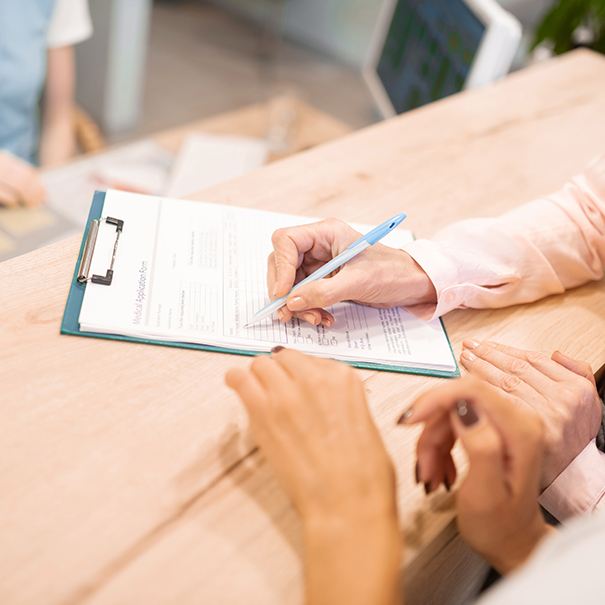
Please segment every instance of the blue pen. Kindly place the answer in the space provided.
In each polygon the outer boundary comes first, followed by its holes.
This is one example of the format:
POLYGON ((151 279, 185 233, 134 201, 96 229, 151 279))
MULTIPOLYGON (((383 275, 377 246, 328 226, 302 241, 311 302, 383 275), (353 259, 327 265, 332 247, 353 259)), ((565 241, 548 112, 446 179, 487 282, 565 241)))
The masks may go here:
POLYGON ((405 213, 400 213, 373 229, 363 236, 351 244, 341 253, 335 257, 325 265, 321 267, 294 286, 289 293, 282 297, 277 299, 256 313, 252 319, 243 327, 246 328, 270 316, 286 304, 287 299, 290 294, 305 284, 324 278, 364 251, 364 250, 378 242, 405 220, 407 216, 405 213))

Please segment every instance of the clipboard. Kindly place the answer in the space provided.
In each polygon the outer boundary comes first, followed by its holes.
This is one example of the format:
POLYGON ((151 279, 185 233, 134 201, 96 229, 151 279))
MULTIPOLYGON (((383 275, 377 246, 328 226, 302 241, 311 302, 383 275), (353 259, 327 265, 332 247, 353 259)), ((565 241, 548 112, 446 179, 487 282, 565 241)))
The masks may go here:
MULTIPOLYGON (((118 217, 103 217, 103 210, 105 199, 105 192, 95 191, 92 201, 72 279, 60 330, 60 334, 172 347, 220 353, 254 356, 271 354, 267 352, 245 350, 193 343, 157 340, 115 334, 81 331, 79 321, 80 312, 87 283, 91 282, 110 287, 113 277, 113 264, 120 251, 119 244, 121 231, 129 227, 118 217), (90 263, 94 255, 95 232, 102 220, 116 228, 116 237, 111 262, 105 275, 90 275, 90 263)), ((349 361, 343 362, 358 368, 447 378, 455 378, 461 375, 447 332, 444 328, 448 344, 456 365, 455 372, 400 366, 371 362, 349 361)))

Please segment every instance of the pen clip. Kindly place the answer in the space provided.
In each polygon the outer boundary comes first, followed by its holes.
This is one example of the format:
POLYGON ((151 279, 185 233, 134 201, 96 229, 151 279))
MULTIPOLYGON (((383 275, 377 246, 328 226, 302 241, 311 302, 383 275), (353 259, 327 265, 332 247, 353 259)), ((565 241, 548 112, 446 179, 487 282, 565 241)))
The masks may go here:
POLYGON ((357 246, 363 242, 367 242, 369 245, 373 245, 383 238, 405 220, 407 216, 405 213, 399 213, 383 223, 379 225, 352 243, 348 248, 350 249, 357 246))

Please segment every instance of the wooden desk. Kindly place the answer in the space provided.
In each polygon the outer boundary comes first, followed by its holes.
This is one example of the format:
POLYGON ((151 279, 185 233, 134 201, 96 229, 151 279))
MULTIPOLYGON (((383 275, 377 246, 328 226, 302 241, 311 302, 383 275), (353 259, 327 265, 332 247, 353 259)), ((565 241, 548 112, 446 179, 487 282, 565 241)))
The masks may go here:
MULTIPOLYGON (((245 414, 222 382, 226 367, 250 363, 247 358, 58 335, 59 325, 79 243, 76 237, 0 265, 0 382, 2 389, 0 432, 3 453, 0 469, 0 597, 1 603, 114 603, 277 604, 302 602, 299 524, 295 514, 247 435, 245 414)), ((452 220, 467 216, 496 214, 519 203, 555 189, 605 149, 605 58, 581 51, 518 74, 493 87, 455 97, 290 158, 199 195, 200 199, 375 223, 403 208, 410 213, 408 226, 423 237, 452 220)), ((480 561, 465 550, 456 536, 451 497, 440 491, 427 499, 411 478, 416 430, 395 428, 395 419, 417 393, 438 379, 366 371, 362 373, 374 414, 398 468, 400 503, 407 542, 405 562, 414 603, 458 603, 472 590, 480 561)), ((590 361, 596 369, 605 359, 605 290, 603 281, 531 305, 491 311, 456 311, 444 320, 457 353, 464 336, 486 338, 549 351, 557 347, 590 361)))
POLYGON ((207 134, 222 135, 226 134, 255 137, 264 139, 273 128, 284 123, 289 125, 283 150, 273 152, 269 160, 279 159, 336 139, 350 133, 351 129, 341 121, 309 105, 296 97, 281 96, 271 100, 207 118, 156 134, 154 139, 176 153, 185 136, 197 131, 207 134), (290 119, 283 120, 284 114, 290 119))

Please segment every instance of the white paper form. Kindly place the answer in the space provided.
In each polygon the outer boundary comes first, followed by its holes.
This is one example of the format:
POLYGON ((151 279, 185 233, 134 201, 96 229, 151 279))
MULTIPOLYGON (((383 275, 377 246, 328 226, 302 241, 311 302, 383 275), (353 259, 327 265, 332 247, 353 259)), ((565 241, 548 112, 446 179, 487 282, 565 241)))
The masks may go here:
POLYGON ((47 202, 49 206, 78 225, 83 225, 87 218, 91 198, 96 190, 104 190, 110 186, 154 194, 163 192, 168 178, 173 160, 173 154, 150 139, 147 139, 95 155, 78 159, 64 166, 45 171, 42 177, 48 196, 47 202))
MULTIPOLYGON (((242 327, 268 301, 266 289, 266 261, 271 249, 271 235, 276 228, 308 222, 312 219, 255 210, 180 200, 174 200, 110 191, 106 196, 103 215, 124 219, 111 287, 88 283, 80 315, 81 329, 173 341, 191 342, 256 351, 267 351, 279 343, 311 353, 347 360, 389 363, 430 368, 453 370, 455 365, 447 339, 439 321, 426 323, 418 320, 402 309, 375 309, 351 303, 342 303, 330 308, 336 320, 331 330, 293 320, 285 325, 275 320, 267 319, 249 328, 242 327)), ((92 268, 95 273, 105 274, 115 239, 115 229, 105 225, 99 235, 92 268)), ((397 230, 382 241, 388 245, 400 245, 411 238, 409 232, 397 230)))
POLYGON ((197 133, 188 136, 183 143, 175 161, 164 192, 168 197, 182 197, 245 174, 261 166, 266 162, 268 155, 268 146, 266 141, 247 137, 220 135, 221 136, 197 133))

